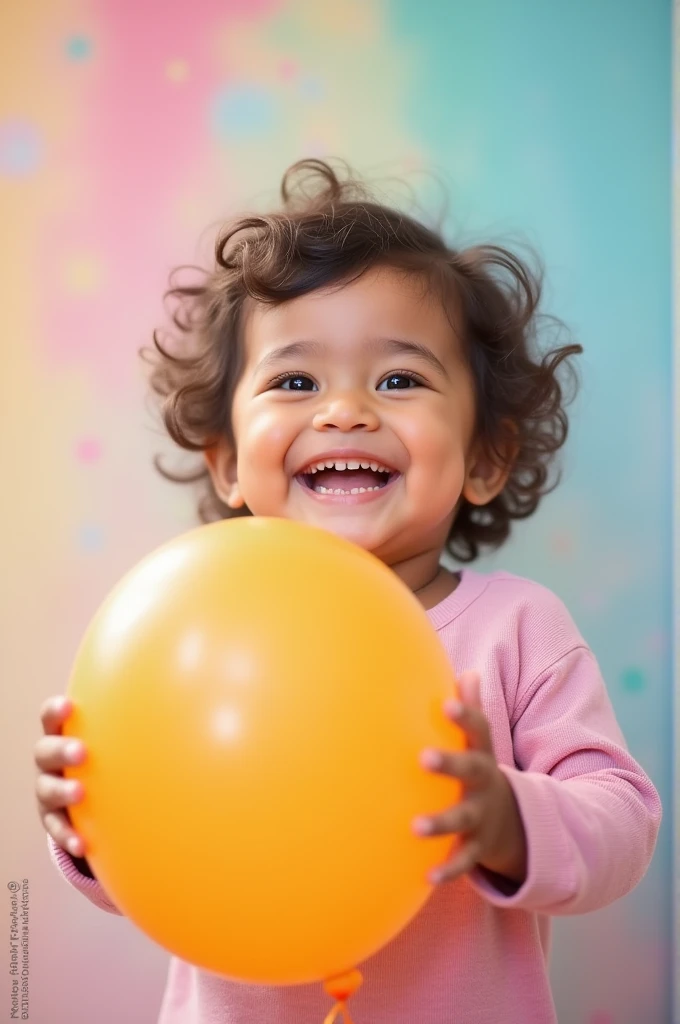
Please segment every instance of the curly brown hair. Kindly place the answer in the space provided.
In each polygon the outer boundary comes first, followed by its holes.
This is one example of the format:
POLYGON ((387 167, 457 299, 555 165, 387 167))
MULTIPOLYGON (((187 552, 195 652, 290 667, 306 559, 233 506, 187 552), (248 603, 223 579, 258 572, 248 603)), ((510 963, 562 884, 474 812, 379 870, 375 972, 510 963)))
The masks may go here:
MULTIPOLYGON (((497 549, 509 536, 512 520, 527 518, 559 480, 554 457, 567 438, 568 424, 565 408, 576 387, 567 396, 559 369, 568 368, 572 385, 577 382, 569 359, 583 350, 574 342, 539 351, 539 328, 564 325, 538 312, 542 275, 506 249, 491 244, 457 250, 447 245, 440 234, 404 213, 376 201, 359 181, 319 160, 304 160, 287 169, 281 185, 282 209, 273 213, 241 216, 224 226, 217 239, 213 269, 181 267, 172 272, 165 298, 173 300, 172 321, 177 331, 166 345, 154 330, 154 348, 142 350, 151 365, 150 385, 161 401, 161 415, 170 437, 186 451, 203 452, 222 437, 234 444, 230 405, 242 368, 242 329, 249 302, 278 304, 320 288, 350 282, 374 266, 391 266, 419 276, 438 293, 463 340, 474 380, 477 436, 495 459, 512 448, 512 467, 502 492, 482 508, 462 499, 447 540, 448 551, 460 562, 474 561, 482 549, 497 549), (201 275, 192 283, 179 284, 176 275, 189 269, 201 275)), ((217 497, 204 461, 194 472, 170 472, 156 459, 157 469, 170 480, 203 484, 198 514, 203 522, 248 513, 249 509, 231 510, 217 497)))

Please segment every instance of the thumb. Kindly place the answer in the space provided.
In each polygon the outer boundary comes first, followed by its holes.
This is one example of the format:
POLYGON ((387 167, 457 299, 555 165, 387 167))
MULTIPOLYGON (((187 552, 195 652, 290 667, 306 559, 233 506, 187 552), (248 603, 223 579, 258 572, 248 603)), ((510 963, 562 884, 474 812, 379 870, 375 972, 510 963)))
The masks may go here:
POLYGON ((477 708, 481 708, 481 701, 480 688, 481 684, 480 673, 473 671, 466 671, 461 674, 457 681, 461 702, 465 705, 477 708))

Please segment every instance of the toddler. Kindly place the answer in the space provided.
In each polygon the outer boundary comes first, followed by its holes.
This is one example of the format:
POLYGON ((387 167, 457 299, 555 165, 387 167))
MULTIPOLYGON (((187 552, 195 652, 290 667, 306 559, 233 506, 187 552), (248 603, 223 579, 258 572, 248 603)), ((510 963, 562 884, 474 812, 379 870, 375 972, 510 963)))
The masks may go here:
MULTIPOLYGON (((497 246, 451 249, 437 232, 377 201, 356 182, 311 159, 291 168, 284 177, 280 212, 240 217, 220 232, 213 267, 192 283, 172 282, 174 334, 154 337, 151 379, 168 433, 181 448, 200 454, 200 470, 181 478, 202 484, 201 519, 248 514, 291 518, 335 532, 374 553, 395 572, 423 604, 460 680, 461 701, 445 708, 467 735, 467 751, 424 750, 423 768, 462 779, 465 794, 458 806, 411 824, 421 836, 458 835, 451 858, 434 871, 432 897, 408 928, 361 967, 366 982, 351 1003, 357 1020, 366 1024, 556 1024, 547 966, 552 916, 594 911, 627 894, 645 874, 653 852, 662 810, 654 786, 627 751, 594 656, 559 599, 542 586, 504 572, 482 574, 464 566, 507 541, 513 521, 531 516, 555 481, 554 460, 567 435, 565 379, 579 345, 540 346, 539 281, 518 258, 497 246)), ((158 1024, 318 1024, 329 1008, 320 985, 266 988, 226 980, 173 958, 158 1024)), ((70 826, 68 808, 84 797, 80 782, 63 779, 63 769, 86 758, 83 743, 59 735, 71 704, 56 696, 42 708, 43 734, 36 747, 37 797, 53 860, 69 882, 104 911, 118 912, 89 867, 83 842, 70 826)))

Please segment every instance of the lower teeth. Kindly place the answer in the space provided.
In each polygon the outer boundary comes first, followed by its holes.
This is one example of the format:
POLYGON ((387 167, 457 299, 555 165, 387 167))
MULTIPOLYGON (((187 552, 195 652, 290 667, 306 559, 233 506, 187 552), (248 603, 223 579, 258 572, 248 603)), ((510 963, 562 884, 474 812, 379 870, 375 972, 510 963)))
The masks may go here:
POLYGON ((368 491, 377 491, 382 489, 381 485, 365 488, 366 487, 354 488, 350 490, 336 489, 327 488, 319 485, 313 488, 316 493, 341 495, 352 494, 352 495, 357 494, 364 493, 368 491))

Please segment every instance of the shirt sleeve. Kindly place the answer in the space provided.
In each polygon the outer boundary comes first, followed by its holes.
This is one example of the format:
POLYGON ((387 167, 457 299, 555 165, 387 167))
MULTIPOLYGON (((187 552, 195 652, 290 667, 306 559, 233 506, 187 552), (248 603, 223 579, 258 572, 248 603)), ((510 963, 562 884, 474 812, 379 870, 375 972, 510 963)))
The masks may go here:
POLYGON ((495 886, 486 872, 476 869, 470 876, 471 884, 494 905, 553 915, 579 914, 602 908, 630 892, 644 876, 653 853, 661 819, 661 803, 653 784, 627 750, 595 658, 587 646, 580 644, 543 671, 521 696, 512 720, 515 766, 500 766, 513 789, 526 834, 528 857, 526 881, 509 894, 495 886))
POLYGON ((108 896, 103 888, 97 880, 82 873, 78 868, 74 859, 48 836, 48 849, 51 860, 68 883, 85 896, 96 906, 103 910, 113 914, 121 913, 108 896))

